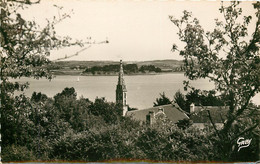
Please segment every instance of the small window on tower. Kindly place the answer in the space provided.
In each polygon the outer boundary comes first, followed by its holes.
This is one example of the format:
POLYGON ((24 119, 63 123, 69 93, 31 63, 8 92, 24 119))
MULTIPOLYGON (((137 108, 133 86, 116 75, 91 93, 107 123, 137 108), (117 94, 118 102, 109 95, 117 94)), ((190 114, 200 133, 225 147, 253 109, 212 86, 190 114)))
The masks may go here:
POLYGON ((126 98, 126 93, 124 93, 124 98, 126 98))

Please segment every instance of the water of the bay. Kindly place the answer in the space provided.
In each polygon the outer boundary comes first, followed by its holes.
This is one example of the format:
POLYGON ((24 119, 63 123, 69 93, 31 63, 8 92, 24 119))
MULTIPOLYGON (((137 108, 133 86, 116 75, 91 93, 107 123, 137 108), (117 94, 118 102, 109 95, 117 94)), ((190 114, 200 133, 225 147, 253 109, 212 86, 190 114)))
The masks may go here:
MULTIPOLYGON (((16 79, 13 81, 25 82, 29 82, 30 86, 24 93, 28 96, 31 96, 34 91, 43 93, 50 97, 52 97, 56 94, 60 92, 66 87, 74 87, 77 93, 78 97, 83 96, 84 98, 88 98, 92 101, 94 101, 96 97, 105 97, 107 101, 115 102, 115 93, 117 82, 118 76, 57 76, 50 81, 46 79, 41 79, 37 80, 32 78, 26 78, 16 79)), ((175 92, 179 90, 184 93, 183 86, 183 81, 188 79, 181 73, 170 73, 168 74, 146 75, 124 76, 125 81, 127 89, 127 100, 130 107, 135 107, 139 109, 148 108, 153 106, 153 102, 158 98, 160 93, 165 93, 172 101, 175 92)), ((201 80, 191 81, 192 86, 196 88, 209 90, 214 88, 214 83, 210 82, 206 79, 199 79, 201 80)), ((256 95, 253 99, 254 102, 259 105, 260 94, 256 95)))

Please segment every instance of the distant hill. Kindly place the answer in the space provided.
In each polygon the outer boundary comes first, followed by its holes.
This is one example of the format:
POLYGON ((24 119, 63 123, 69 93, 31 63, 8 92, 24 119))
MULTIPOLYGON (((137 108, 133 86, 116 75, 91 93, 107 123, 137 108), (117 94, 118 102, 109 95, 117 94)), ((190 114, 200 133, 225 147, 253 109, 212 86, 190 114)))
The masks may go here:
POLYGON ((175 60, 153 60, 151 61, 145 61, 137 62, 135 63, 139 66, 144 65, 155 65, 153 66, 158 67, 162 69, 174 69, 174 68, 183 66, 183 61, 175 60))
MULTIPOLYGON (((112 75, 116 75, 116 72, 113 70, 109 71, 109 70, 104 71, 97 69, 102 67, 104 68, 108 67, 111 68, 115 66, 115 65, 119 65, 119 61, 59 61, 57 62, 52 62, 48 67, 48 69, 52 71, 55 75, 78 75, 82 74, 87 75, 93 74, 91 75, 108 75, 106 74, 112 75), (92 68, 94 67, 95 69, 92 68)), ((154 68, 157 70, 161 70, 158 72, 181 72, 184 70, 183 67, 183 63, 182 61, 174 60, 154 60, 150 61, 124 61, 125 66, 130 65, 134 64, 139 68, 154 68)), ((143 74, 148 72, 146 71, 136 70, 138 71, 131 72, 127 72, 125 73, 143 74)), ((158 73, 157 71, 154 72, 158 73)))
POLYGON ((117 64, 120 62, 112 61, 59 61, 52 64, 56 66, 67 67, 86 67, 101 66, 113 64, 117 64))
MULTIPOLYGON (((86 67, 101 66, 115 64, 119 64, 119 61, 61 61, 57 62, 51 64, 54 66, 59 67, 67 67, 71 68, 76 67, 82 67, 82 68, 86 67)), ((174 60, 153 60, 151 61, 124 61, 124 63, 131 64, 137 64, 138 66, 139 67, 143 65, 153 65, 162 69, 173 69, 177 67, 181 67, 183 64, 183 62, 182 61, 174 60)))

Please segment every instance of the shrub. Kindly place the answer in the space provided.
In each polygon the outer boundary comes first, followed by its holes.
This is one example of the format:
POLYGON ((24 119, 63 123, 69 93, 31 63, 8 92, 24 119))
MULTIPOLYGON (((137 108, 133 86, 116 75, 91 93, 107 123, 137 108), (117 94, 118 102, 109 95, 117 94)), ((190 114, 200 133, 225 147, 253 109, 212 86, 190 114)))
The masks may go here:
POLYGON ((1 155, 3 163, 4 162, 14 162, 21 161, 36 160, 37 158, 35 156, 33 151, 28 150, 25 146, 20 146, 13 145, 9 146, 3 147, 1 155))

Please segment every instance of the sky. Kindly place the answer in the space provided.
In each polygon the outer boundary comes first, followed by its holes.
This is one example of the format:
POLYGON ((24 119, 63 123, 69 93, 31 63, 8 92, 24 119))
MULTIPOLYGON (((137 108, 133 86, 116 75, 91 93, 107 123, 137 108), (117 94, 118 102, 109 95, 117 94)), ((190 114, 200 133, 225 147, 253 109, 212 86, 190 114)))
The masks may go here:
MULTIPOLYGON (((171 48, 173 43, 181 45, 177 35, 177 29, 169 19, 169 14, 179 19, 184 9, 192 12, 194 16, 198 18, 203 28, 211 31, 215 27, 214 20, 216 18, 222 19, 222 16, 219 12, 220 2, 216 1, 174 1, 170 0, 166 1, 163 0, 159 1, 144 0, 138 1, 124 0, 92 0, 42 0, 40 4, 31 6, 22 12, 22 16, 28 19, 33 19, 42 25, 46 23, 46 19, 50 19, 54 16, 58 17, 63 13, 70 13, 71 17, 63 21, 56 26, 57 35, 63 36, 67 35, 75 39, 87 40, 88 36, 97 43, 103 41, 108 40, 109 44, 96 44, 82 52, 77 56, 67 59, 68 60, 112 60, 116 61, 121 59, 125 61, 135 61, 156 60, 173 59, 180 60, 183 58, 176 53, 171 52, 171 48), (62 12, 60 12, 52 5, 63 6, 62 12)), ((85 47, 71 47, 52 52, 50 58, 52 60, 72 55, 79 51, 85 47)), ((245 15, 253 15, 255 11, 253 9, 252 2, 242 2, 241 6, 245 15)))

